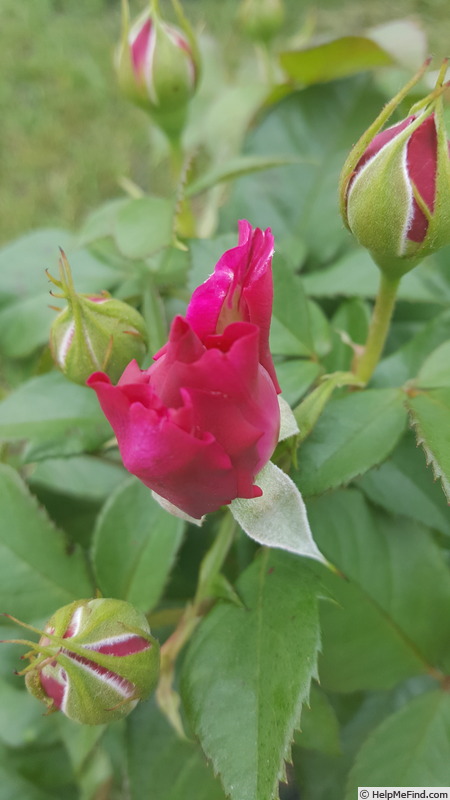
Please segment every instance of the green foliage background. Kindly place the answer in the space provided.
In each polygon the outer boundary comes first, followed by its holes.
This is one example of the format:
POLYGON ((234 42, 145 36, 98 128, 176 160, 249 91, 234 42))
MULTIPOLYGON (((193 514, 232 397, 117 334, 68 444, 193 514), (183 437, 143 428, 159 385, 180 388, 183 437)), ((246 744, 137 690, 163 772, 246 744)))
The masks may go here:
MULTIPOLYGON (((6 242, 20 233, 42 225, 60 225, 72 228, 102 201, 116 195, 118 178, 126 175, 146 187, 164 180, 164 173, 152 170, 148 150, 149 133, 139 112, 118 95, 111 64, 120 26, 120 0, 0 0, 0 216, 0 241, 6 242)), ((431 52, 438 58, 446 56, 450 37, 450 23, 446 0, 399 0, 394 4, 385 0, 324 0, 320 2, 286 0, 287 15, 283 33, 285 37, 301 29, 307 19, 313 20, 318 32, 340 35, 360 32, 365 27, 408 15, 419 16, 429 38, 431 52)), ((186 0, 184 5, 190 18, 222 40, 231 71, 249 46, 240 36, 236 28, 235 17, 239 4, 236 0, 186 0)), ((132 0, 131 7, 137 14, 145 4, 132 0)))

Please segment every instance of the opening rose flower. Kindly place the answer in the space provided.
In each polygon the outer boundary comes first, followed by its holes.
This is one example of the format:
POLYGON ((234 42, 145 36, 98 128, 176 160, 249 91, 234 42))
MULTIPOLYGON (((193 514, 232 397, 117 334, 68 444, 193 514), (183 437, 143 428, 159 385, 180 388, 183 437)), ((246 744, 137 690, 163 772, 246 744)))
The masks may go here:
POLYGON ((155 364, 142 372, 134 361, 129 364, 115 387, 104 373, 94 373, 87 382, 96 392, 103 411, 114 429, 125 467, 159 495, 190 516, 198 518, 237 498, 259 497, 263 493, 254 482, 256 475, 269 460, 277 443, 280 419, 277 395, 279 389, 268 344, 273 291, 271 269, 273 238, 270 231, 253 230, 248 222, 242 222, 238 247, 226 252, 219 261, 213 274, 194 294, 185 317, 177 316, 172 323, 168 344, 155 356, 155 364))

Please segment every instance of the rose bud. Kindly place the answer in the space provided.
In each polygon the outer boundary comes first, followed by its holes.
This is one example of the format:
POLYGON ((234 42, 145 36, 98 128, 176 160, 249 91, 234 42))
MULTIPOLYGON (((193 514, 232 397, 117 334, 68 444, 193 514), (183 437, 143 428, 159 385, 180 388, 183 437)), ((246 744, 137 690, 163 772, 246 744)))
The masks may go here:
POLYGON ((147 335, 145 322, 139 312, 124 302, 114 299, 105 292, 100 295, 88 295, 76 293, 67 259, 63 252, 60 261, 60 281, 48 276, 51 281, 61 290, 60 294, 51 293, 56 297, 68 300, 68 306, 55 318, 50 330, 50 348, 55 363, 70 380, 83 385, 93 369, 103 369, 115 381, 131 358, 141 359, 146 352, 147 335))
POLYGON ((138 18, 130 28, 128 6, 124 0, 123 13, 122 40, 116 55, 116 68, 120 86, 127 97, 150 113, 155 122, 171 137, 178 135, 184 125, 188 103, 195 93, 199 77, 199 54, 192 31, 184 16, 180 20, 184 30, 168 24, 162 20, 155 3, 138 18))
POLYGON ((38 643, 20 640, 11 640, 31 646, 32 650, 25 657, 30 659, 30 664, 20 674, 24 674, 27 688, 35 696, 46 704, 50 712, 60 710, 69 718, 80 723, 92 725, 115 721, 125 716, 155 688, 159 672, 159 644, 152 636, 145 616, 126 601, 102 598, 76 601, 58 610, 48 621, 38 643))
MULTIPOLYGON (((345 223, 361 244, 370 250, 378 266, 392 277, 397 278, 412 268, 425 256, 450 243, 450 169, 449 150, 443 116, 442 101, 444 66, 434 91, 412 109, 407 118, 384 131, 378 132, 384 121, 368 130, 371 135, 356 145, 344 168, 341 180, 342 211, 345 223)), ((400 100, 394 99, 391 112, 400 100)))
POLYGON ((242 3, 238 13, 238 18, 243 30, 249 38, 267 44, 277 35, 283 24, 284 18, 284 6, 282 0, 245 0, 242 3))
POLYGON ((272 311, 273 297, 272 260, 274 248, 274 238, 269 228, 264 232, 258 228, 254 230, 246 220, 240 220, 239 225, 239 237, 237 246, 224 253, 218 262, 211 276, 193 292, 186 314, 186 319, 202 340, 211 335, 222 333, 229 323, 237 321, 248 321, 259 327, 259 360, 271 377, 278 393, 281 391, 277 379, 269 347, 269 335, 272 311))
POLYGON ((213 275, 194 293, 185 318, 178 316, 173 320, 168 343, 155 357, 155 363, 147 370, 141 372, 134 362, 129 365, 115 387, 104 373, 94 373, 87 382, 96 392, 103 411, 114 429, 125 467, 162 498, 193 518, 199 518, 238 497, 249 499, 263 494, 254 483, 255 476, 270 459, 278 439, 280 416, 277 395, 278 387, 268 346, 268 339, 272 300, 271 260, 273 242, 270 232, 253 231, 247 223, 241 223, 240 244, 221 258, 213 275))

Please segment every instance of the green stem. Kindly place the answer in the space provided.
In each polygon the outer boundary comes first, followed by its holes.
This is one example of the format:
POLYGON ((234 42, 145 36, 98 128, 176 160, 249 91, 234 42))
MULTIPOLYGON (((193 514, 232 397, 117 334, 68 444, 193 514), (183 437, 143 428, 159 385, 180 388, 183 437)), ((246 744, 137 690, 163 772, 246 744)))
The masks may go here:
POLYGON ((203 558, 200 567, 198 584, 193 602, 187 606, 183 615, 173 633, 161 648, 161 653, 164 658, 174 661, 176 657, 188 639, 204 613, 205 601, 211 600, 211 587, 221 570, 234 538, 236 524, 230 512, 227 511, 213 545, 203 558))
POLYGON ((160 708, 179 735, 185 737, 182 721, 179 711, 180 699, 173 687, 176 660, 180 652, 191 637, 202 618, 210 606, 211 596, 211 588, 220 572, 233 541, 236 528, 236 524, 229 511, 227 511, 213 545, 204 557, 200 565, 198 585, 193 602, 188 604, 174 631, 161 648, 161 665, 160 678, 156 694, 157 701, 160 708))
POLYGON ((270 89, 274 87, 276 83, 276 78, 272 53, 270 48, 268 44, 262 44, 259 50, 261 56, 261 60, 263 68, 264 74, 265 79, 270 89))
POLYGON ((311 393, 304 398, 298 406, 293 409, 293 413, 298 425, 300 433, 297 436, 297 444, 299 444, 307 438, 316 424, 326 405, 331 398, 336 388, 341 388, 345 386, 349 386, 362 388, 363 384, 359 381, 353 373, 340 371, 324 376, 318 386, 313 389, 311 393))
POLYGON ((169 137, 170 151, 169 150, 170 168, 172 177, 172 181, 175 188, 178 189, 179 184, 182 174, 184 163, 184 153, 180 136, 172 136, 174 137, 169 137))
POLYGON ((196 221, 192 209, 190 200, 186 195, 186 183, 187 173, 189 169, 189 162, 183 149, 180 137, 175 137, 170 139, 170 164, 173 184, 176 197, 175 228, 175 233, 183 237, 196 237, 196 221))
POLYGON ((392 279, 382 272, 379 290, 374 307, 367 340, 362 354, 356 359, 353 371, 356 377, 365 384, 369 381, 379 361, 384 348, 396 300, 396 292, 401 278, 392 279))
POLYGON ((194 602, 197 606, 210 596, 211 587, 221 570, 234 538, 237 525, 234 519, 229 511, 227 511, 221 524, 219 532, 212 546, 202 560, 199 573, 199 579, 194 602))

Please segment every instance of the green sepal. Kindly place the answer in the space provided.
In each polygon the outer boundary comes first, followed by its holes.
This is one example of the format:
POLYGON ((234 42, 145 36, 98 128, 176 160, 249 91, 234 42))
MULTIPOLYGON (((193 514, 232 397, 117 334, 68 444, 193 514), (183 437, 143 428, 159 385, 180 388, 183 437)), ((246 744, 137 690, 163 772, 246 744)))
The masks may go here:
MULTIPOLYGON (((130 30, 130 16, 128 0, 122 0, 121 5, 122 18, 121 35, 121 39, 116 51, 114 59, 114 65, 116 70, 119 86, 125 96, 136 104, 146 109, 148 105, 148 92, 144 81, 140 81, 136 75, 133 66, 130 47, 128 41, 130 30)), ((137 24, 148 16, 148 12, 146 9, 135 22, 137 24)))
POLYGON ((156 110, 167 113, 187 103, 192 96, 195 84, 192 72, 192 67, 189 63, 190 57, 189 53, 174 43, 171 38, 169 28, 161 21, 155 18, 154 23, 156 36, 153 66, 153 84, 155 95, 156 110))
POLYGON ((189 44, 193 58, 196 74, 196 83, 198 84, 201 74, 202 63, 201 60, 201 55, 197 39, 192 26, 189 20, 184 13, 182 6, 179 0, 172 0, 172 5, 176 15, 178 24, 184 33, 189 44))
POLYGON ((362 135, 350 152, 345 162, 341 172, 339 186, 340 208, 341 214, 346 227, 350 229, 347 216, 347 198, 348 188, 353 176, 354 171, 361 157, 377 133, 379 133, 399 105, 424 75, 431 61, 431 58, 427 59, 419 70, 413 77, 384 107, 376 119, 362 135))
POLYGON ((409 126, 406 137, 400 135, 382 149, 361 171, 355 179, 349 191, 347 205, 348 221, 353 234, 363 246, 372 251, 393 254, 400 257, 410 204, 410 192, 405 171, 403 165, 406 142, 410 135, 409 126), (397 201, 392 205, 392 195, 397 201))
POLYGON ((63 293, 55 296, 67 299, 69 305, 60 312, 52 324, 50 332, 50 347, 54 361, 64 374, 71 380, 83 385, 91 373, 98 370, 105 371, 113 382, 117 381, 128 363, 133 359, 141 361, 146 352, 148 336, 145 321, 138 311, 124 302, 113 298, 105 292, 101 295, 90 295, 80 294, 75 291, 69 265, 63 252, 60 261, 61 280, 57 281, 49 276, 52 281, 63 293))
POLYGON ((61 608, 49 619, 35 653, 30 654, 31 661, 25 676, 27 689, 51 710, 55 710, 53 699, 47 695, 39 677, 45 668, 45 675, 61 683, 61 670, 65 671, 67 678, 67 686, 64 706, 61 710, 72 720, 85 724, 101 724, 121 718, 130 712, 139 700, 146 698, 155 687, 159 676, 160 652, 158 641, 151 635, 146 617, 126 601, 106 598, 99 598, 92 600, 79 600, 61 608), (147 649, 126 655, 112 655, 99 652, 89 646, 125 634, 137 636, 148 641, 151 646, 147 649), (71 636, 64 637, 78 610, 80 615, 77 632, 71 636), (105 677, 101 670, 96 674, 96 666, 109 671, 113 675, 105 677), (126 693, 120 690, 120 682, 127 682, 126 693), (89 664, 82 664, 71 656, 78 656, 89 664))

